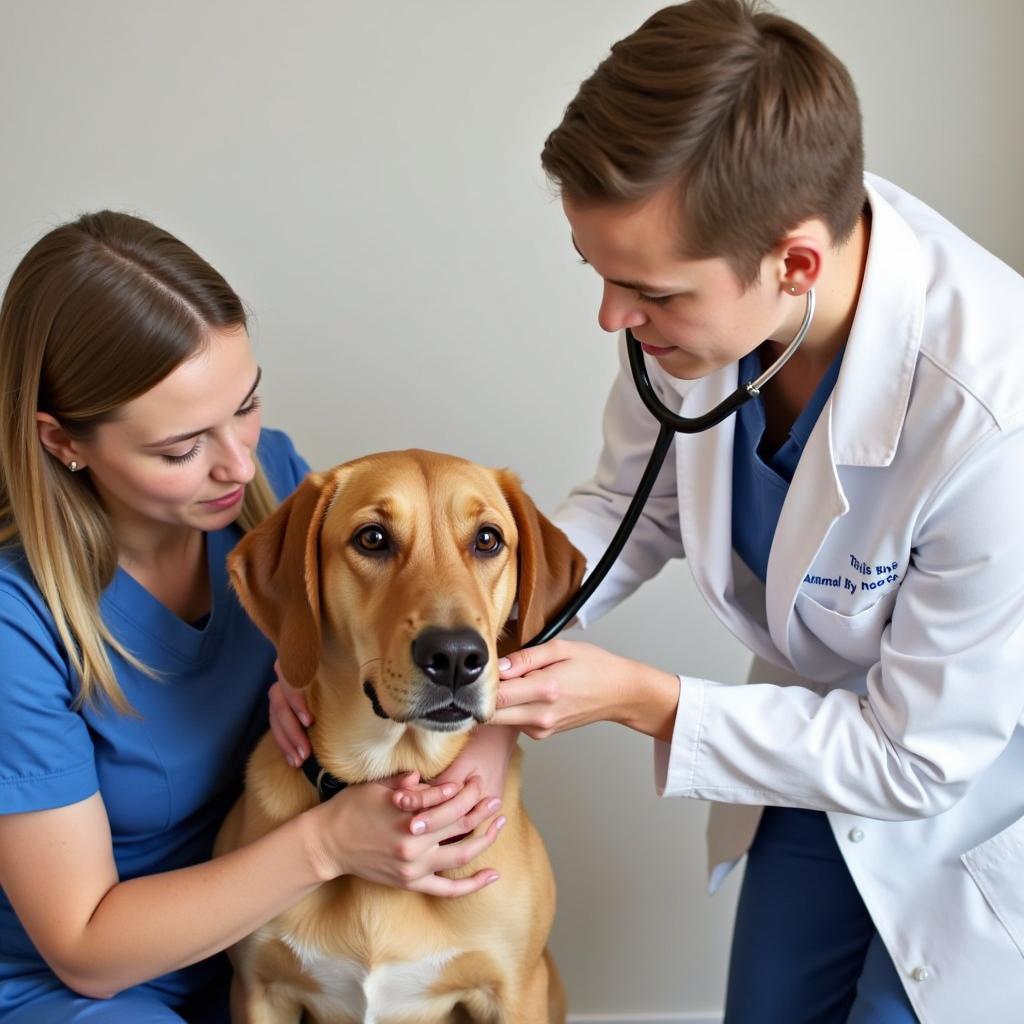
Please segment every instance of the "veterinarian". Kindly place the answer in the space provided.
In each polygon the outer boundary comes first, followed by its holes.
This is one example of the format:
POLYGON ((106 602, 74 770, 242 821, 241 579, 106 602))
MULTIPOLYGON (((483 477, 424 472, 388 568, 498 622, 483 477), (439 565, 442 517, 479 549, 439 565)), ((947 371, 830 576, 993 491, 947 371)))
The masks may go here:
MULTIPOLYGON (((560 190, 574 247, 604 282, 598 321, 609 333, 631 330, 643 345, 655 390, 680 416, 700 416, 762 373, 798 334, 815 292, 817 308, 804 342, 763 393, 711 431, 678 436, 631 542, 580 618, 591 622, 684 552, 698 588, 718 617, 755 654, 750 686, 736 687, 657 669, 586 644, 558 639, 508 659, 496 717, 445 775, 456 780, 478 771, 496 793, 515 726, 537 739, 596 721, 616 721, 654 737, 658 793, 714 800, 709 830, 712 891, 746 853, 728 981, 726 1024, 897 1024, 1019 1020, 1024 1004, 1024 730, 1024 556, 1020 549, 1024 516, 1024 281, 906 191, 863 173, 860 109, 848 71, 818 40, 797 25, 738 0, 696 0, 663 10, 621 42, 583 85, 543 149, 542 164, 560 190)), ((574 490, 556 518, 593 567, 606 548, 639 481, 659 428, 636 392, 624 356, 605 411, 604 448, 594 479, 574 490)), ((416 795, 394 794, 395 803, 419 805, 416 795)))
MULTIPOLYGON (((663 10, 622 41, 582 86, 543 148, 542 163, 561 194, 574 246, 604 282, 598 320, 609 333, 630 329, 644 346, 655 390, 682 416, 700 415, 767 367, 799 330, 813 288, 818 309, 803 345, 758 398, 705 434, 679 435, 629 547, 582 617, 592 622, 684 551, 698 588, 721 622, 756 655, 749 687, 661 672, 586 644, 560 640, 511 656, 496 720, 542 737, 598 720, 617 721, 654 737, 658 792, 715 801, 709 831, 712 890, 746 853, 725 1009, 728 1024, 824 1022, 957 1024, 1020 1019, 1024 996, 1024 730, 1024 484, 1024 280, 907 192, 863 172, 860 111, 849 73, 821 42, 793 23, 737 0, 696 0, 663 10)), ((658 429, 624 369, 613 386, 606 411, 604 449, 595 478, 574 491, 556 518, 592 566, 608 544, 658 429)))
POLYGON ((222 277, 186 245, 144 220, 104 211, 52 230, 32 248, 15 270, 0 308, 0 982, 0 1021, 9 1024, 227 1022, 227 964, 217 953, 299 900, 322 881, 346 874, 444 896, 468 894, 496 879, 488 868, 458 882, 434 874, 455 866, 463 851, 439 842, 467 830, 453 825, 467 813, 475 826, 491 820, 471 842, 483 853, 495 839, 501 821, 473 778, 465 786, 425 787, 414 778, 350 788, 243 849, 210 862, 213 837, 239 791, 245 758, 266 726, 266 696, 276 656, 228 589, 224 559, 243 531, 260 520, 301 481, 308 468, 283 433, 260 429, 259 378, 241 302, 222 277), (411 837, 411 816, 392 802, 394 789, 405 787, 432 808, 430 827, 411 837))

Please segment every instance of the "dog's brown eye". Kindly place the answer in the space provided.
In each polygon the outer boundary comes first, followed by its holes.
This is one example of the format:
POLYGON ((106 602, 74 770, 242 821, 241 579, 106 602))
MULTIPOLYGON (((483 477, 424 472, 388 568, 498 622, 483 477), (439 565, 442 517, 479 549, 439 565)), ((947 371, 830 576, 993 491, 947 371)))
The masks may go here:
POLYGON ((377 554, 387 552, 390 548, 390 541, 388 535, 384 529, 376 525, 371 525, 358 530, 353 539, 354 544, 361 550, 368 553, 377 554))
POLYGON ((493 555, 499 552, 502 548, 504 544, 503 538, 500 532, 494 527, 484 526, 477 533, 474 547, 477 552, 486 555, 493 555))

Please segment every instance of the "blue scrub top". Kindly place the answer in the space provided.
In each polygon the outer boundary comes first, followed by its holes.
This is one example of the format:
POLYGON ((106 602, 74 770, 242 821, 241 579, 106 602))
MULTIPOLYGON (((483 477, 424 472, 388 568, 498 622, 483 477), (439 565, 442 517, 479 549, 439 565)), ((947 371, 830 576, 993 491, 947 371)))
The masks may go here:
MULTIPOLYGON (((100 791, 110 820, 114 855, 120 880, 172 870, 209 859, 217 829, 239 793, 245 761, 267 725, 265 693, 273 679, 274 649, 246 616, 228 583, 225 559, 242 534, 235 525, 206 535, 212 606, 209 618, 196 626, 184 622, 120 568, 101 598, 102 618, 119 641, 159 675, 152 679, 110 651, 116 678, 139 717, 123 716, 108 706, 73 707, 78 686, 46 605, 17 549, 0 554, 0 814, 67 806, 100 791)), ((4 893, 0 889, 0 1014, 60 985, 26 935, 4 893)), ((265 428, 257 452, 273 490, 281 499, 291 493, 310 469, 284 433, 265 428)), ((172 1005, 206 984, 215 968, 210 959, 140 986, 172 1005)))
MULTIPOLYGON (((833 389, 840 370, 843 354, 842 348, 824 375, 808 404, 795 420, 784 443, 774 452, 770 451, 763 438, 766 422, 764 406, 760 394, 739 408, 735 429, 733 466, 732 533, 733 547, 753 573, 764 583, 773 538, 786 495, 805 445, 833 389)), ((764 370, 757 349, 742 358, 739 364, 739 381, 755 380, 764 370)))

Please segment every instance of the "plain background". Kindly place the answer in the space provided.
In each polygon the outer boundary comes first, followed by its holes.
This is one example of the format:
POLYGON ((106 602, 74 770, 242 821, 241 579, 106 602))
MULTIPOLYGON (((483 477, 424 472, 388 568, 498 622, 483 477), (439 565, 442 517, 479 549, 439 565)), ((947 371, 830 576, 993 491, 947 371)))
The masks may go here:
MULTIPOLYGON (((601 407, 615 367, 614 342, 596 327, 597 278, 577 263, 559 207, 538 166, 538 151, 583 77, 658 5, 641 0, 301 2, 87 0, 0 1, 0 283, 39 234, 80 212, 107 206, 144 215, 177 234, 218 267, 246 300, 264 374, 265 422, 288 429, 313 465, 323 467, 372 451, 411 446, 437 449, 518 470, 541 508, 552 510, 570 484, 590 474, 599 449, 601 407)), ((526 800, 548 844, 559 881, 560 909, 552 941, 576 1014, 694 1014, 720 1009, 737 875, 713 901, 704 894, 704 805, 655 797, 649 741, 607 725, 527 746, 526 800)), ((919 195, 1020 271, 1024 266, 1024 217, 1018 191, 1023 177, 1024 5, 1017 0, 791 0, 780 9, 818 33, 852 69, 864 109, 868 166, 919 195)), ((742 680, 748 657, 710 616, 680 563, 593 629, 587 638, 668 669, 728 681, 742 680)))

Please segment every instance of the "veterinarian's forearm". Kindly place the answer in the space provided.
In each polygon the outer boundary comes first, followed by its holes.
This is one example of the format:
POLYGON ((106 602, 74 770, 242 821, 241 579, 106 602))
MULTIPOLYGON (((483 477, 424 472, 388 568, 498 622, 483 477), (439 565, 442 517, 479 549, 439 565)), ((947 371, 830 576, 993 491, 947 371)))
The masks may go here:
POLYGON ((215 860, 183 869, 118 883, 106 893, 75 944, 65 957, 61 977, 69 986, 85 995, 103 998, 223 950, 305 896, 323 880, 323 872, 318 866, 315 834, 307 815, 301 815, 256 841, 215 860))
POLYGON ((616 719, 621 723, 637 731, 666 742, 671 741, 678 703, 680 682, 678 677, 654 667, 637 662, 635 672, 629 683, 628 697, 621 704, 616 719))

